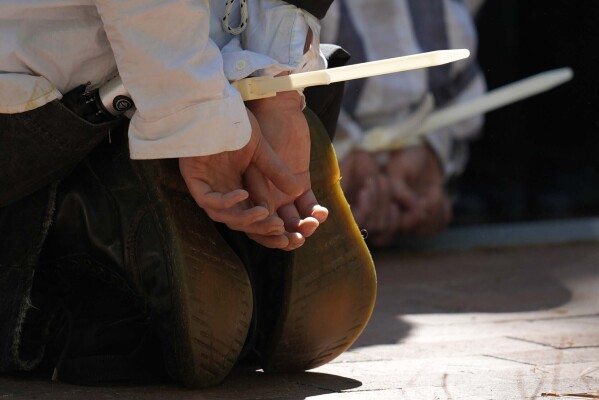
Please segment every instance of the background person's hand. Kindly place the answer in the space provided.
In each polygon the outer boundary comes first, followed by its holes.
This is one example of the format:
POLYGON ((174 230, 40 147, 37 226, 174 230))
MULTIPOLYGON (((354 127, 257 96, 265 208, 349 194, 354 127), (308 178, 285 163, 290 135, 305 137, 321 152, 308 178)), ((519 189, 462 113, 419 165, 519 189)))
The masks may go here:
POLYGON ((444 177, 441 165, 434 152, 428 145, 419 145, 393 152, 386 168, 387 175, 396 188, 395 195, 396 200, 403 211, 404 217, 398 227, 397 233, 423 235, 431 235, 446 229, 452 217, 451 203, 444 189, 444 177), (408 191, 417 199, 411 204, 406 203, 403 196, 408 191))
POLYGON ((376 211, 375 206, 377 199, 380 195, 378 181, 382 175, 376 162, 372 154, 359 150, 355 150, 348 154, 340 163, 341 181, 340 181, 342 189, 351 207, 352 213, 359 227, 364 228, 368 221, 373 216, 376 211))
MULTIPOLYGON (((278 93, 276 97, 250 101, 245 103, 259 122, 262 134, 276 153, 285 163, 294 175, 301 188, 301 195, 295 196, 283 191, 266 175, 261 173, 253 166, 248 169, 244 177, 244 183, 250 194, 250 198, 253 204, 267 204, 271 215, 277 215, 283 219, 289 245, 283 249, 292 250, 302 245, 307 237, 313 234, 319 224, 325 221, 328 215, 328 210, 319 205, 311 188, 309 168, 310 158, 310 134, 307 122, 302 111, 302 97, 295 91, 278 93)), ((249 236, 260 242, 279 240, 274 238, 249 236)), ((272 245, 268 247, 282 247, 272 245)))
POLYGON ((397 231, 402 222, 404 215, 397 198, 401 199, 402 204, 413 207, 416 201, 415 196, 400 183, 392 180, 381 170, 374 155, 364 151, 353 151, 340 164, 342 175, 341 184, 352 210, 356 222, 360 228, 365 229, 370 240, 376 247, 387 244, 397 231))
MULTIPOLYGON (((248 112, 252 126, 252 133, 249 142, 242 148, 236 151, 229 151, 206 156, 179 158, 179 165, 181 173, 192 196, 199 206, 203 208, 212 220, 226 224, 231 229, 253 234, 278 236, 285 240, 283 222, 280 218, 270 215, 267 205, 259 204, 251 206, 248 200, 250 194, 242 187, 242 176, 250 166, 255 169, 257 174, 266 178, 280 191, 292 197, 296 197, 303 193, 303 186, 280 158, 276 155, 261 134, 259 126, 252 114, 248 112)), ((276 200, 264 195, 264 201, 270 203, 276 200)))

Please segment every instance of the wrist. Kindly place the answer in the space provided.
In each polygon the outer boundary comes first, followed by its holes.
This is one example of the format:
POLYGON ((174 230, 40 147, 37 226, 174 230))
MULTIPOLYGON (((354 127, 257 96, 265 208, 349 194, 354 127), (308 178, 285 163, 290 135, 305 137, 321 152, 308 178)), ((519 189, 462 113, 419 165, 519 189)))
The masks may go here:
POLYGON ((248 109, 249 109, 253 112, 256 112, 274 109, 278 110, 282 112, 286 110, 297 111, 302 111, 303 97, 297 90, 291 90, 293 91, 280 92, 276 94, 276 96, 266 98, 247 101, 245 103, 248 109))

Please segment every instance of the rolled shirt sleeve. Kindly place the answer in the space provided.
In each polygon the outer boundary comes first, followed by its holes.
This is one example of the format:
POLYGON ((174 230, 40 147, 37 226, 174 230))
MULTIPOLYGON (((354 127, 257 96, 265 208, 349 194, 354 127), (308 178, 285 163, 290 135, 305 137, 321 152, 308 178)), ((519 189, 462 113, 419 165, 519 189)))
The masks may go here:
POLYGON ((223 62, 219 48, 209 37, 210 27, 210 9, 207 1, 150 0, 96 0, 96 5, 115 56, 119 73, 137 108, 132 118, 129 131, 131 157, 136 159, 169 158, 206 155, 226 151, 236 150, 244 146, 249 140, 251 128, 243 102, 238 92, 230 86, 223 72, 223 62))
MULTIPOLYGON (((283 72, 289 72, 293 73, 309 71, 326 68, 326 64, 320 52, 320 22, 316 17, 304 10, 280 0, 255 0, 248 9, 250 22, 246 30, 242 33, 241 40, 244 50, 266 56, 275 61, 263 68, 256 68, 253 74, 273 76, 283 72), (307 51, 304 50, 309 30, 312 30, 312 40, 307 51)), ((228 57, 225 64, 229 64, 228 57)))

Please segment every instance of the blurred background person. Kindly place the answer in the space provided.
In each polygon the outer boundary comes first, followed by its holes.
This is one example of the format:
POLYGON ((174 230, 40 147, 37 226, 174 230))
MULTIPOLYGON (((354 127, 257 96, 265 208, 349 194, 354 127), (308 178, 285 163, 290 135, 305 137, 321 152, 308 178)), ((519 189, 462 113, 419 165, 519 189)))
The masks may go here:
MULTIPOLYGON (((322 41, 341 44, 351 55, 350 64, 377 60, 437 50, 467 48, 472 53, 469 59, 437 67, 375 77, 347 82, 337 133, 337 141, 360 140, 368 130, 377 127, 406 130, 417 129, 434 110, 478 97, 486 91, 484 79, 476 61, 477 36, 472 14, 481 6, 482 1, 438 0, 339 0, 334 3, 323 22, 322 41)), ((483 116, 477 116, 446 127, 424 133, 419 140, 413 140, 405 147, 376 153, 354 150, 346 154, 339 154, 343 187, 358 225, 368 231, 370 243, 375 246, 389 245, 396 234, 429 235, 445 230, 452 217, 452 206, 448 189, 449 183, 463 172, 468 156, 469 142, 481 131, 483 116)))

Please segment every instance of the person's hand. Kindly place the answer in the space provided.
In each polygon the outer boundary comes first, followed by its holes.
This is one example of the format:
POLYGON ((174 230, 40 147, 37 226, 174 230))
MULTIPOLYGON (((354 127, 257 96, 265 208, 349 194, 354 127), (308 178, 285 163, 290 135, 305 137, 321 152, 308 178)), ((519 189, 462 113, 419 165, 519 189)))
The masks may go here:
POLYGON ((384 185, 380 179, 382 176, 378 166, 372 154, 359 150, 355 150, 348 154, 340 163, 341 181, 340 181, 342 189, 351 207, 353 216, 358 226, 364 228, 368 221, 376 212, 375 204, 380 196, 379 190, 380 186, 384 185))
MULTIPOLYGON (((250 166, 255 169, 256 174, 266 177, 279 190, 292 198, 297 197, 303 193, 304 187, 284 163, 273 151, 261 134, 259 126, 252 114, 248 112, 252 126, 252 135, 247 145, 236 151, 229 151, 207 156, 179 158, 179 168, 191 195, 200 207, 204 209, 212 220, 226 224, 231 229, 259 235, 272 235, 285 241, 283 221, 279 218, 270 214, 267 204, 257 203, 252 207, 248 201, 249 193, 242 188, 242 176, 250 166)), ((264 201, 269 204, 275 200, 265 196, 264 201)))
MULTIPOLYGON (((403 217, 398 225, 397 232, 405 234, 430 235, 437 233, 446 228, 452 217, 451 203, 444 189, 444 177, 440 163, 432 149, 427 145, 419 145, 393 152, 386 168, 386 172, 394 187, 394 196, 403 212, 403 217), (417 198, 417 202, 405 202, 406 193, 417 198)), ((381 242, 389 241, 389 237, 380 239, 381 242)))
POLYGON ((397 200, 398 196, 401 200, 402 204, 414 206, 416 200, 411 191, 406 191, 401 183, 391 180, 380 168, 373 155, 364 151, 353 151, 340 164, 342 176, 341 184, 352 210, 355 220, 359 227, 365 229, 374 245, 379 245, 382 238, 392 237, 400 226, 403 218, 403 213, 397 200))
MULTIPOLYGON (((246 102, 246 105, 259 122, 262 133, 275 152, 286 164, 294 175, 301 188, 301 195, 295 196, 282 190, 274 181, 264 174, 260 174, 257 168, 251 166, 247 171, 244 177, 244 183, 250 194, 250 198, 253 204, 267 204, 270 214, 279 216, 283 220, 289 245, 282 249, 292 250, 302 245, 307 237, 311 236, 315 231, 320 223, 324 222, 328 215, 328 210, 319 205, 311 188, 309 168, 310 158, 310 134, 307 122, 301 110, 302 102, 301 96, 295 91, 279 93, 274 97, 246 102)), ((271 242, 269 247, 276 247, 281 248, 278 237, 274 236, 267 237, 253 234, 251 238, 262 243, 271 242)))

